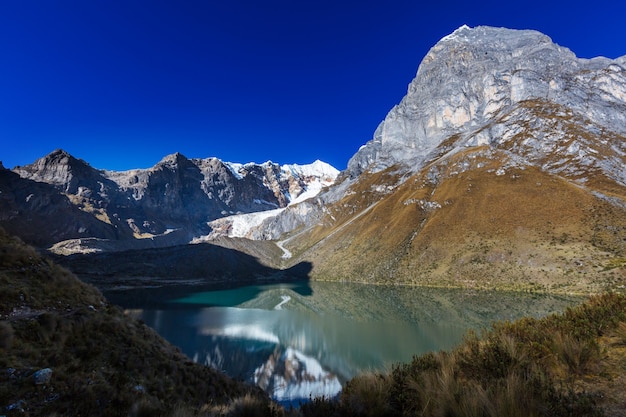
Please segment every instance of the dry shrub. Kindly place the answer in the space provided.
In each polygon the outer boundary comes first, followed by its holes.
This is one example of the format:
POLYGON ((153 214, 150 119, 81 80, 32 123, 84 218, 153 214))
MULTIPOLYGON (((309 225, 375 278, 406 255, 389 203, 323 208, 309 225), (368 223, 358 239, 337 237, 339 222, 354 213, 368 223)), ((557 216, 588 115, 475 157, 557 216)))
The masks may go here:
POLYGON ((489 416, 528 417, 543 415, 540 411, 543 401, 537 397, 535 390, 536 381, 532 381, 516 372, 509 374, 505 379, 499 381, 487 395, 489 402, 489 416))
POLYGON ((355 378, 347 383, 343 390, 341 397, 341 407, 348 410, 356 416, 377 416, 394 415, 390 402, 391 384, 391 377, 387 375, 372 373, 366 373, 355 378))
POLYGON ((544 401, 538 393, 539 382, 534 380, 534 374, 530 371, 528 375, 516 371, 512 371, 504 377, 491 379, 487 382, 480 382, 482 376, 476 374, 473 378, 461 375, 455 355, 440 355, 441 361, 440 368, 425 372, 417 378, 408 382, 407 387, 413 397, 409 413, 422 416, 470 417, 474 416, 495 417, 499 416, 522 417, 529 417, 542 415, 540 411, 544 401))
POLYGON ((618 340, 618 344, 622 345, 626 345, 626 322, 619 322, 615 330, 615 335, 617 336, 618 340))
POLYGON ((180 406, 179 406, 174 409, 170 415, 170 417, 194 417, 194 413, 187 408, 180 406))
POLYGON ((286 416, 301 417, 333 417, 341 415, 339 402, 335 398, 320 397, 316 397, 307 402, 300 404, 300 409, 291 409, 286 411, 286 416))
POLYGON ((152 416, 159 415, 159 409, 150 401, 146 399, 142 399, 134 404, 133 404, 128 414, 128 417, 147 417, 152 416))

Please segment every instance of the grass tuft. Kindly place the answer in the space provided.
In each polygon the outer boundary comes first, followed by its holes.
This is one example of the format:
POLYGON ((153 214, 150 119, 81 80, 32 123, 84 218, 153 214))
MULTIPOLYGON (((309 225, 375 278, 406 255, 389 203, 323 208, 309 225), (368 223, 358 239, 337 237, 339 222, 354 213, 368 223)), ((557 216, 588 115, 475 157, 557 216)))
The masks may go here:
POLYGON ((343 390, 341 398, 341 405, 343 409, 349 409, 354 415, 361 416, 390 416, 394 415, 394 411, 390 404, 390 393, 391 391, 390 376, 381 374, 371 373, 366 373, 355 378, 347 383, 343 390))

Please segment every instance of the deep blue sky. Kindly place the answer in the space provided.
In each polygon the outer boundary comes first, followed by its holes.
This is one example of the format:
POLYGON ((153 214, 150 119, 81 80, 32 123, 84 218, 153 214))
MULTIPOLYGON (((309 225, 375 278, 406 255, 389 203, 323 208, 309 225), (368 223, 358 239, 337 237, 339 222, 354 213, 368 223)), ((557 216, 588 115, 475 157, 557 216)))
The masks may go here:
POLYGON ((373 131, 389 110, 401 100, 424 55, 441 38, 463 24, 540 30, 581 57, 605 56, 613 58, 626 54, 626 4, 618 1, 569 2, 531 1, 432 1, 250 0, 144 1, 122 0, 0 0, 0 158, 6 167, 27 164, 59 147, 99 168, 119 170, 152 166, 165 155, 178 151, 189 157, 215 157, 234 162, 308 163, 320 158, 342 170, 358 148, 372 137, 373 131))

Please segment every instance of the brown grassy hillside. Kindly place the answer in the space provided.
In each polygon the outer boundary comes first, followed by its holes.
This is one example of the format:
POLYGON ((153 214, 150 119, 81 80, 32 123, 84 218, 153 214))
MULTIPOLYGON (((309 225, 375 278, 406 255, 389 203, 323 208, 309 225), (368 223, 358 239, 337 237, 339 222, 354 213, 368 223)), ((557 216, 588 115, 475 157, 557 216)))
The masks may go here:
POLYGON ((597 196, 597 191, 626 202, 626 192, 613 181, 598 177, 584 186, 531 166, 511 166, 499 169, 509 161, 505 152, 484 147, 470 149, 433 162, 418 173, 402 181, 393 169, 378 174, 368 174, 353 185, 347 196, 331 207, 325 222, 291 240, 290 250, 313 264, 312 278, 317 279, 447 286, 588 293, 621 288, 626 282, 626 209, 597 196))

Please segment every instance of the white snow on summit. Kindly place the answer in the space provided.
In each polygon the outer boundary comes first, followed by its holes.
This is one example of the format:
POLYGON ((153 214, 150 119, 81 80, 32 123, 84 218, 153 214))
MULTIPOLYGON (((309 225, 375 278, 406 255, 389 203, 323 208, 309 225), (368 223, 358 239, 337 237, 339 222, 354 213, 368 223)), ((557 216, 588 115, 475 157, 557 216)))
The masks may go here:
POLYGON ((314 176, 321 178, 334 180, 338 175, 339 171, 329 164, 316 159, 313 163, 304 165, 292 164, 282 165, 282 171, 290 171, 295 176, 305 177, 314 176))
MULTIPOLYGON (((323 179, 324 182, 328 183, 324 185, 330 185, 338 175, 339 171, 331 165, 319 160, 312 162, 314 163, 301 165, 297 164, 291 164, 279 165, 283 175, 301 178, 316 177, 323 179)), ((244 168, 251 166, 260 166, 266 168, 268 168, 275 164, 271 161, 267 161, 261 164, 257 164, 252 162, 244 164, 229 162, 223 162, 224 165, 229 168, 229 169, 237 179, 243 179, 243 176, 241 172, 244 168)))

